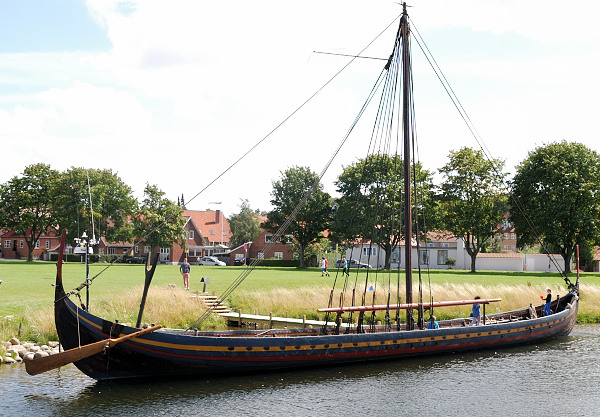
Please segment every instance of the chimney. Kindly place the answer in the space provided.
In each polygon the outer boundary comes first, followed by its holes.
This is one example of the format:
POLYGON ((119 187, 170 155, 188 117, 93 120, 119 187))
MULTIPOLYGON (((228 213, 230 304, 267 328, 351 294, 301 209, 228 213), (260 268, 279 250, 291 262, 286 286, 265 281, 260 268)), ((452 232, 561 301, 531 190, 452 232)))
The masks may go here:
POLYGON ((216 210, 216 213, 215 211, 216 218, 215 223, 217 224, 221 223, 220 222, 221 217, 220 210, 216 210))

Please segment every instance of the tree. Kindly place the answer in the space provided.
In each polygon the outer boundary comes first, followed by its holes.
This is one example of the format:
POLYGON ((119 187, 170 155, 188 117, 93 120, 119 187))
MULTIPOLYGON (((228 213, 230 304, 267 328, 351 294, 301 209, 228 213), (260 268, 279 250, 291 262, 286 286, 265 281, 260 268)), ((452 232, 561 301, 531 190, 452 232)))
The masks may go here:
POLYGON ((231 240, 231 247, 235 248, 247 242, 252 241, 258 237, 261 233, 259 214, 258 210, 252 210, 247 199, 244 199, 239 206, 240 208, 240 212, 231 216, 228 220, 233 236, 231 240))
MULTIPOLYGON (((345 241, 353 242, 360 238, 367 239, 380 247, 385 253, 385 268, 390 268, 391 254, 404 237, 402 230, 404 205, 403 186, 403 162, 400 156, 372 155, 345 168, 336 182, 337 190, 342 196, 336 201, 334 219, 332 226, 333 238, 338 243, 345 241)), ((432 174, 422 168, 420 164, 416 164, 413 173, 419 185, 418 189, 412 188, 413 215, 419 218, 419 230, 424 231, 426 226, 425 219, 434 219, 434 210, 435 202, 433 191, 432 174)))
POLYGON ((466 250, 471 258, 471 272, 476 272, 476 259, 477 255, 493 235, 497 226, 501 221, 507 210, 507 198, 503 188, 505 174, 501 172, 505 162, 497 159, 486 159, 482 151, 464 147, 457 151, 450 151, 449 162, 438 171, 445 177, 441 185, 442 192, 440 197, 445 228, 452 232, 455 236, 464 238, 466 250))
POLYGON ((541 240, 559 251, 565 262, 565 272, 570 273, 572 256, 577 244, 584 245, 598 242, 600 233, 600 155, 581 144, 563 141, 549 144, 536 148, 526 159, 517 166, 517 172, 513 180, 512 201, 517 202, 511 211, 511 219, 515 225, 519 246, 532 245, 541 240))
POLYGON ((49 165, 40 163, 25 167, 22 177, 14 177, 5 184, 0 186, 0 200, 2 208, 0 216, 0 227, 15 231, 18 235, 23 235, 28 248, 27 260, 32 262, 32 253, 41 234, 56 226, 56 220, 52 214, 51 202, 55 183, 58 177, 58 172, 51 169, 49 165))
POLYGON ((98 238, 103 236, 109 241, 130 241, 133 237, 133 230, 131 219, 137 209, 137 201, 132 195, 132 190, 111 169, 89 169, 72 167, 60 175, 57 181, 53 199, 53 205, 56 219, 61 229, 67 229, 68 242, 78 237, 85 231, 92 238, 92 221, 94 233, 98 238))
POLYGON ((328 228, 332 212, 330 195, 322 190, 322 185, 318 182, 318 176, 306 167, 293 167, 285 171, 279 181, 273 181, 272 200, 273 210, 267 214, 267 220, 262 226, 275 233, 302 200, 306 192, 317 185, 303 207, 296 215, 286 232, 292 234, 298 244, 300 267, 304 267, 304 252, 308 245, 315 243, 322 236, 322 232, 328 228))
POLYGON ((134 220, 134 229, 137 236, 148 244, 151 248, 150 253, 154 253, 155 247, 171 247, 175 242, 186 249, 187 237, 184 227, 186 221, 182 215, 182 208, 165 197, 165 193, 158 189, 157 185, 147 185, 144 190, 144 198, 141 206, 134 220))

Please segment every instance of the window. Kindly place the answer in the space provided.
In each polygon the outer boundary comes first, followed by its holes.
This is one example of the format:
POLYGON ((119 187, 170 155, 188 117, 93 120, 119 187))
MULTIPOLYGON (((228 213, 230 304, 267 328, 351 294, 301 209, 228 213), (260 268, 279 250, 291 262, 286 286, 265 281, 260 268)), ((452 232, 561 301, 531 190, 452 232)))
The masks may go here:
POLYGON ((108 250, 108 255, 115 255, 116 253, 116 248, 112 247, 107 248, 108 250))
POLYGON ((434 248, 434 243, 428 243, 428 245, 427 246, 432 248, 433 246, 434 248))
POLYGON ((448 260, 448 251, 446 250, 439 250, 437 253, 437 264, 440 265, 445 265, 447 260, 448 260))
POLYGON ((420 264, 423 265, 429 265, 429 251, 427 250, 422 250, 419 252, 419 256, 420 264))
POLYGON ((274 259, 282 260, 283 258, 283 252, 274 252, 274 259))
POLYGON ((45 248, 48 249, 50 248, 50 241, 48 240, 46 240, 45 244, 45 248))
POLYGON ((99 248, 98 251, 99 255, 104 255, 104 248, 99 248))
POLYGON ((24 241, 22 240, 20 240, 19 247, 22 249, 24 246, 24 241))
POLYGON ((139 248, 138 246, 134 246, 134 253, 137 254, 139 253, 139 248))
POLYGON ((376 256, 377 252, 377 248, 373 247, 369 248, 363 248, 363 256, 376 256))
POLYGON ((508 245, 504 245, 503 248, 503 250, 508 250, 508 245))
POLYGON ((213 230, 211 230, 213 229, 209 230, 210 235, 213 235, 214 237, 215 234, 213 230))
POLYGON ((150 252, 151 247, 149 246, 144 246, 144 254, 146 254, 150 252))
POLYGON ((509 238, 509 234, 508 233, 504 233, 504 239, 508 240, 509 238))
POLYGON ((35 245, 35 249, 39 249, 40 247, 40 242, 41 241, 37 240, 35 245))
POLYGON ((285 242, 286 244, 290 244, 293 243, 293 236, 291 235, 285 235, 285 242))
POLYGON ((443 243, 442 247, 443 246, 445 248, 449 248, 450 246, 450 244, 448 243, 443 243))
POLYGON ((516 239, 516 234, 515 233, 511 233, 511 239, 514 239, 512 240, 516 239))
MULTIPOLYGON (((269 243, 273 241, 273 235, 269 234, 268 234, 266 235, 265 236, 265 243, 269 243)), ((281 242, 281 238, 280 238, 276 241, 277 243, 281 242)), ((287 241, 288 236, 285 237, 286 241, 287 241)), ((290 242, 291 244, 291 241, 290 242)))
POLYGON ((515 245, 511 245, 511 250, 514 251, 516 250, 515 245))
POLYGON ((4 248, 10 248, 11 246, 11 240, 6 239, 5 241, 4 239, 4 248))
POLYGON ((194 230, 189 230, 189 239, 193 240, 194 238, 194 230))
POLYGON ((258 255, 258 259, 263 260, 264 258, 264 254, 263 252, 259 252, 258 255))

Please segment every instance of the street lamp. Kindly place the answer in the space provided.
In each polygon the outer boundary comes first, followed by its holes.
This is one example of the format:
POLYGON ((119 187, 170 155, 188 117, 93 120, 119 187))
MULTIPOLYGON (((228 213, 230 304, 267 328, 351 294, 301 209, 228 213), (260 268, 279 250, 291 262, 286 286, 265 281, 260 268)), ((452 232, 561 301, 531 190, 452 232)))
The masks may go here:
POLYGON ((84 253, 85 255, 86 277, 85 281, 86 291, 86 311, 89 311, 89 286, 90 282, 89 277, 89 260, 90 244, 93 245, 96 243, 94 238, 88 240, 88 237, 85 230, 80 238, 75 238, 76 246, 73 252, 78 254, 84 253))

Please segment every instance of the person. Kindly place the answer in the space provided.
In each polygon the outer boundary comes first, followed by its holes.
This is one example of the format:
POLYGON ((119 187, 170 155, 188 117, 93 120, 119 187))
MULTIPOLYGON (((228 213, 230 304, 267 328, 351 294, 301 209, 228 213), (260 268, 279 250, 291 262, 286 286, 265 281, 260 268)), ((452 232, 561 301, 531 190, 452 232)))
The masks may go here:
POLYGON ((348 266, 348 262, 346 258, 344 257, 343 256, 342 261, 343 261, 342 274, 347 274, 345 275, 349 276, 348 266))
POLYGON ((431 317, 430 315, 430 319, 428 323, 428 329, 439 329, 439 325, 437 321, 436 320, 436 316, 432 315, 431 317))
POLYGON ((183 279, 184 287, 185 290, 189 290, 189 280, 190 272, 191 268, 189 263, 187 257, 186 257, 180 267, 180 271, 182 275, 183 279))
MULTIPOLYGON (((480 325, 481 314, 480 311, 480 307, 479 303, 474 303, 472 307, 472 311, 471 316, 473 319, 470 325, 473 326, 480 325)), ((480 298, 480 296, 475 296, 475 300, 481 299, 480 298)))
POLYGON ((328 260, 324 257, 322 257, 321 264, 322 276, 327 275, 325 276, 330 276, 330 275, 327 268, 328 262, 328 260))
POLYGON ((551 305, 552 297, 551 290, 549 287, 547 290, 547 295, 545 300, 546 302, 544 309, 544 315, 547 316, 552 314, 551 309, 551 305))

